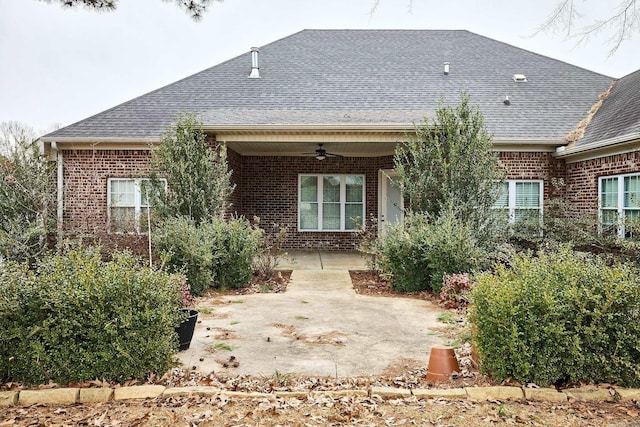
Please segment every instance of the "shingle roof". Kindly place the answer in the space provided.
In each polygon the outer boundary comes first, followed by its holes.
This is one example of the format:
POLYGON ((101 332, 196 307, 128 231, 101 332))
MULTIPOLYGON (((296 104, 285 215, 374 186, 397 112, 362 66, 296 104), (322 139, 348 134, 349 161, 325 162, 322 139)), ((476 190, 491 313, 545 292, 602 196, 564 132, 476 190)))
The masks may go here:
POLYGON ((251 61, 249 52, 47 135, 51 138, 77 137, 102 138, 157 137, 171 122, 179 112, 191 111, 200 114, 206 126, 314 124, 410 124, 436 110, 440 97, 448 104, 458 104, 461 90, 471 94, 471 102, 480 106, 489 130, 497 137, 532 138, 559 138, 572 130, 611 82, 611 78, 463 30, 304 30, 260 48, 260 79, 248 79, 251 61), (514 74, 526 74, 527 83, 516 83, 512 78, 514 74), (450 61, 450 73, 444 76, 442 64, 450 61), (506 95, 512 105, 503 104, 506 95))
POLYGON ((575 143, 576 147, 597 141, 620 137, 640 132, 640 69, 624 77, 617 81, 585 130, 584 137, 575 143))

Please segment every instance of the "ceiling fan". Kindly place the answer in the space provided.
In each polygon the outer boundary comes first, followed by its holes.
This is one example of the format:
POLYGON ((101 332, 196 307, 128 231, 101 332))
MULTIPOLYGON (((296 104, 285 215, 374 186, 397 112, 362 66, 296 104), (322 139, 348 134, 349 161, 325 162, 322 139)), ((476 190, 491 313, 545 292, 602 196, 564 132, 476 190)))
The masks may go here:
POLYGON ((306 153, 302 153, 302 155, 315 157, 318 160, 323 160, 328 157, 344 157, 341 155, 327 152, 323 147, 323 143, 319 143, 318 145, 319 147, 313 152, 306 153))

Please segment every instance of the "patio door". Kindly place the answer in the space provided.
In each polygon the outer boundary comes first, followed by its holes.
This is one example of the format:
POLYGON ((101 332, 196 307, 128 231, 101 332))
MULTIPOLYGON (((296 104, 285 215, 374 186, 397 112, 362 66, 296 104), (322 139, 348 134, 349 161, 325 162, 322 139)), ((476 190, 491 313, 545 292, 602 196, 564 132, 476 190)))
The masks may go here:
POLYGON ((397 173, 393 170, 379 170, 378 177, 378 227, 379 233, 384 233, 387 226, 395 224, 402 221, 403 217, 404 207, 403 199, 400 191, 394 181, 397 177, 397 173))

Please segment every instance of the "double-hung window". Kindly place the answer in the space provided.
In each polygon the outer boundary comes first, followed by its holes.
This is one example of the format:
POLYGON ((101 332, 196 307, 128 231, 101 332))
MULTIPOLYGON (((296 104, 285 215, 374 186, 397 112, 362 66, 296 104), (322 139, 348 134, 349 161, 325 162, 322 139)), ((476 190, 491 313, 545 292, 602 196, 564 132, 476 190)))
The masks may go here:
POLYGON ((503 211, 505 215, 510 223, 515 223, 527 221, 541 221, 543 212, 543 180, 508 180, 501 183, 500 195, 494 207, 503 211))
POLYGON ((601 226, 603 230, 611 230, 617 233, 621 237, 625 237, 630 235, 633 228, 637 228, 637 225, 640 221, 640 173, 603 177, 599 177, 599 218, 601 226))
MULTIPOLYGON (((109 178, 107 185, 107 200, 109 224, 109 231, 117 233, 143 233, 146 229, 146 223, 149 207, 150 209, 149 192, 152 191, 149 179, 141 178, 109 178)), ((161 180, 164 184, 166 188, 166 180, 161 180)))
POLYGON ((298 231, 350 231, 363 227, 365 214, 365 177, 361 175, 316 175, 305 174, 299 175, 298 190, 298 231))

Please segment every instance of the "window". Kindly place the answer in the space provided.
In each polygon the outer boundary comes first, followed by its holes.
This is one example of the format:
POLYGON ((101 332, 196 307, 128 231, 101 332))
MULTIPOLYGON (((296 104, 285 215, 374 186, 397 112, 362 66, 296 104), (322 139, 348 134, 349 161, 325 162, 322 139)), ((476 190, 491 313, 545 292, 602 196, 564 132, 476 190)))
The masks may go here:
POLYGON ((509 180, 503 182, 499 197, 494 207, 503 210, 510 223, 516 223, 530 220, 541 221, 543 210, 543 181, 539 180, 509 180))
POLYGON ((355 230, 364 225, 364 176, 360 175, 299 175, 298 227, 299 231, 350 231, 355 230))
MULTIPOLYGON (((150 206, 147 189, 149 189, 149 179, 137 178, 139 179, 115 178, 108 179, 107 200, 109 224, 109 231, 117 233, 128 233, 133 232, 140 233, 146 230, 146 223, 147 213, 150 206)), ((166 188, 166 180, 162 181, 166 188)))
POLYGON ((633 228, 637 228, 637 225, 640 219, 640 174, 628 174, 626 175, 612 176, 599 178, 599 216, 601 227, 603 231, 612 231, 616 233, 621 237, 630 237, 633 228))

